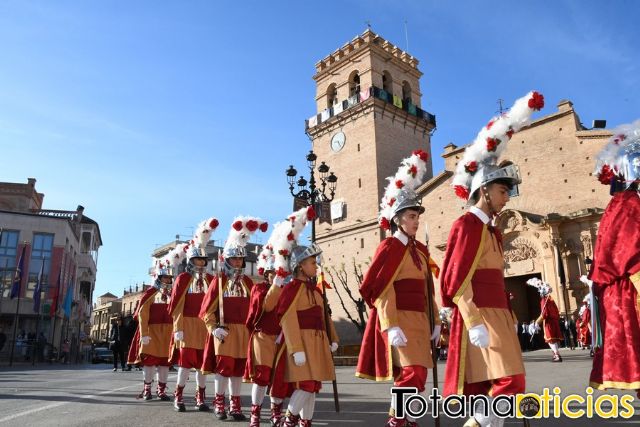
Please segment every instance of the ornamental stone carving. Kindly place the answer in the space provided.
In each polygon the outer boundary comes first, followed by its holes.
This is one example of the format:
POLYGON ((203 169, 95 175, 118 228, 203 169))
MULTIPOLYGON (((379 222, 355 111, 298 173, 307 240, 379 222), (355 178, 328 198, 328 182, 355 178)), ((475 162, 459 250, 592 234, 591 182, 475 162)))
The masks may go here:
POLYGON ((525 238, 519 237, 509 242, 505 245, 504 256, 505 260, 510 263, 538 258, 538 252, 536 249, 534 244, 525 238))

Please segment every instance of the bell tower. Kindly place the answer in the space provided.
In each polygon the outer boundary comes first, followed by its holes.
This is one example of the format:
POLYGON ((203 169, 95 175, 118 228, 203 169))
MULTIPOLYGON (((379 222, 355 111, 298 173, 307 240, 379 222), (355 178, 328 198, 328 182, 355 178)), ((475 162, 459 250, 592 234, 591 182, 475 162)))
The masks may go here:
MULTIPOLYGON (((315 76, 317 114, 305 121, 306 131, 312 141, 313 150, 320 161, 325 161, 338 178, 337 190, 331 206, 332 224, 318 224, 315 241, 323 248, 325 265, 340 269, 343 264, 349 275, 349 287, 357 295, 358 284, 352 274, 354 259, 366 272, 366 264, 384 236, 377 223, 379 204, 387 183, 386 178, 395 174, 402 159, 408 157, 413 150, 420 149, 430 154, 425 181, 432 177, 430 137, 436 125, 435 116, 421 109, 420 73, 417 59, 368 29, 317 63, 315 76)), ((341 320, 347 316, 338 301, 331 301, 333 292, 329 294, 334 320, 341 320)), ((354 327, 345 325, 345 330, 340 332, 348 338, 358 335, 354 327)))

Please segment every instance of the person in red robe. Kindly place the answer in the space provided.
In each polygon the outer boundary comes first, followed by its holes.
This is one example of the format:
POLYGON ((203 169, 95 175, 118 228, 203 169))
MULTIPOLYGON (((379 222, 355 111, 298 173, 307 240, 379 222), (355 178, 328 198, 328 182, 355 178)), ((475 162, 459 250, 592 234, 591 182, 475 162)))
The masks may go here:
MULTIPOLYGON (((394 386, 415 387, 420 393, 424 393, 428 369, 434 368, 434 358, 432 352, 439 340, 440 324, 431 275, 433 264, 427 247, 415 238, 420 222, 420 216, 425 210, 412 188, 422 180, 417 171, 423 170, 427 158, 425 153, 417 151, 404 161, 398 172, 387 188, 381 205, 380 224, 383 228, 389 228, 393 234, 381 242, 359 288, 360 293, 370 309, 369 318, 364 333, 356 370, 356 377, 378 381, 394 381, 394 386), (411 175, 416 170, 416 176, 411 175)), ((408 416, 401 418, 396 416, 396 403, 392 397, 391 408, 386 426, 417 426, 416 420, 408 416)))
MULTIPOLYGON (((470 209, 453 223, 447 242, 440 283, 443 306, 452 308, 449 348, 443 392, 444 396, 483 394, 492 396, 513 395, 525 392, 525 371, 517 331, 518 321, 511 309, 504 282, 504 259, 501 233, 495 227, 494 220, 512 196, 518 195, 518 185, 521 181, 518 167, 510 162, 498 163, 498 157, 516 131, 531 122, 532 113, 544 107, 544 97, 539 93, 534 91, 516 101, 508 112, 492 119, 482 129, 472 144, 465 151, 457 166, 452 182, 456 195, 466 201, 470 209)), ((466 421, 465 426, 502 426, 505 420, 480 404, 470 408, 473 416, 466 421)))
POLYGON ((242 411, 241 396, 242 379, 246 362, 249 332, 245 324, 249 309, 249 297, 254 282, 244 274, 246 251, 246 245, 251 235, 259 229, 264 233, 269 225, 260 219, 251 217, 239 217, 234 220, 219 263, 219 273, 212 279, 200 309, 199 316, 204 323, 208 332, 205 344, 203 372, 214 374, 215 397, 213 402, 216 419, 223 420, 227 418, 225 402, 225 390, 229 389, 229 415, 236 421, 247 420, 242 411))
POLYGON ((640 301, 638 297, 640 290, 640 195, 638 190, 640 181, 640 119, 632 124, 619 128, 598 158, 597 171, 601 182, 611 185, 612 197, 600 221, 589 278, 593 283, 592 291, 595 301, 591 307, 597 315, 594 324, 602 329, 592 331, 593 336, 594 356, 589 385, 597 389, 640 390, 640 301))
POLYGON ((203 367, 203 357, 205 345, 208 335, 205 324, 198 316, 208 286, 213 276, 206 271, 208 257, 205 249, 212 233, 219 224, 215 218, 211 218, 200 223, 193 239, 193 245, 187 248, 187 255, 188 263, 186 271, 177 276, 172 291, 168 311, 173 320, 173 338, 170 346, 171 362, 178 365, 178 369, 176 389, 174 393, 174 409, 179 412, 186 411, 183 399, 183 391, 191 369, 195 369, 196 388, 195 407, 197 411, 209 411, 209 406, 205 403, 206 377, 202 371, 203 367))
POLYGON ((560 329, 560 321, 559 310, 556 303, 551 296, 551 288, 548 284, 537 278, 533 278, 526 283, 537 288, 541 297, 540 304, 541 310, 541 314, 536 320, 537 324, 543 324, 544 339, 551 349, 553 353, 552 362, 562 362, 562 358, 559 352, 559 344, 563 339, 563 335, 560 329))
POLYGON ((148 288, 140 298, 133 318, 139 322, 133 338, 128 357, 128 363, 134 365, 141 365, 143 373, 143 391, 138 397, 147 400, 152 400, 151 387, 156 370, 158 378, 157 395, 160 400, 167 401, 171 400, 166 393, 168 375, 171 364, 169 360, 169 352, 173 321, 167 310, 173 276, 173 269, 168 266, 159 265, 156 271, 156 278, 154 286, 148 288))
POLYGON ((579 320, 578 331, 579 341, 582 349, 586 349, 591 347, 591 311, 589 305, 588 299, 591 295, 587 295, 583 301, 583 304, 579 311, 579 320))
POLYGON ((270 420, 272 425, 278 425, 282 416, 282 410, 283 402, 289 393, 289 386, 284 381, 284 365, 280 364, 276 371, 272 373, 274 362, 278 348, 277 337, 282 333, 275 309, 282 290, 282 285, 274 280, 276 271, 274 262, 273 247, 270 239, 261 252, 258 261, 258 273, 264 277, 264 281, 254 285, 251 291, 249 311, 245 324, 250 333, 244 376, 244 380, 253 383, 251 394, 252 400, 250 427, 259 427, 260 423, 262 404, 269 384, 271 383, 270 395, 271 407, 271 413, 270 420))

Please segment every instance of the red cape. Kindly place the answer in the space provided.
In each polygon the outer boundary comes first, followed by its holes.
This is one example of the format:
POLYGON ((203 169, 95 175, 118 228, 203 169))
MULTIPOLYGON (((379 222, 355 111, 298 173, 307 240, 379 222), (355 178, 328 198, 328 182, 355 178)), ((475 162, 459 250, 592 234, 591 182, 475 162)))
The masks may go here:
POLYGON ((249 331, 253 332, 263 313, 263 307, 265 298, 270 287, 269 282, 260 282, 262 283, 255 284, 251 290, 248 316, 245 324, 249 331))
POLYGON ((559 324, 559 310, 554 300, 550 296, 540 299, 541 311, 541 315, 544 320, 544 338, 546 343, 562 341, 563 337, 559 324))
MULTIPOLYGON (((449 234, 442 270, 442 275, 440 280, 442 301, 444 306, 453 308, 450 329, 449 349, 445 371, 445 379, 443 389, 443 396, 463 393, 465 368, 466 348, 468 337, 468 333, 456 304, 466 287, 471 285, 471 281, 481 256, 487 227, 476 215, 468 212, 455 221, 449 234)), ((499 234, 496 230, 496 235, 501 242, 499 234)))
POLYGON ((595 351, 590 380, 590 385, 595 388, 640 389, 640 351, 637 346, 640 341, 640 310, 637 299, 640 282, 640 198, 636 192, 628 190, 614 194, 600 221, 590 278, 594 282, 592 291, 598 300, 599 321, 602 328, 602 346, 595 351))
MULTIPOLYGON (((140 327, 137 327, 130 345, 127 360, 128 364, 134 364, 138 363, 140 344, 140 327)), ((137 322, 139 315, 139 313, 143 306, 149 299, 153 297, 158 290, 153 286, 146 290, 140 299, 135 313, 133 317, 137 322)))
MULTIPOLYGON (((382 241, 378 247, 371 264, 363 279, 359 290, 364 300, 371 309, 363 337, 356 370, 357 377, 378 381, 393 380, 391 352, 391 347, 388 341, 387 334, 381 331, 375 306, 376 301, 388 287, 392 286, 403 260, 409 256, 409 246, 405 245, 398 239, 394 237, 389 237, 382 241)), ((432 269, 434 264, 430 258, 428 250, 422 243, 416 242, 417 248, 432 269)))

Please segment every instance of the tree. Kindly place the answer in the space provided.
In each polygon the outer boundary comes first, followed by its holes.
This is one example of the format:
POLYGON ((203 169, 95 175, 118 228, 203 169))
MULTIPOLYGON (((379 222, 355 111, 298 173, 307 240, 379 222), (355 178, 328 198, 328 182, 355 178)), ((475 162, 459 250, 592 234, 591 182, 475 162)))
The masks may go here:
MULTIPOLYGON (((366 304, 359 294, 357 294, 357 299, 349 285, 349 279, 355 280, 358 289, 363 279, 363 265, 356 263, 355 258, 352 258, 351 272, 347 271, 346 265, 342 263, 339 268, 332 266, 328 266, 327 273, 339 299, 342 307, 348 318, 358 330, 361 335, 364 333, 368 317, 366 304)), ((369 267, 370 259, 365 263, 365 267, 369 267)))

